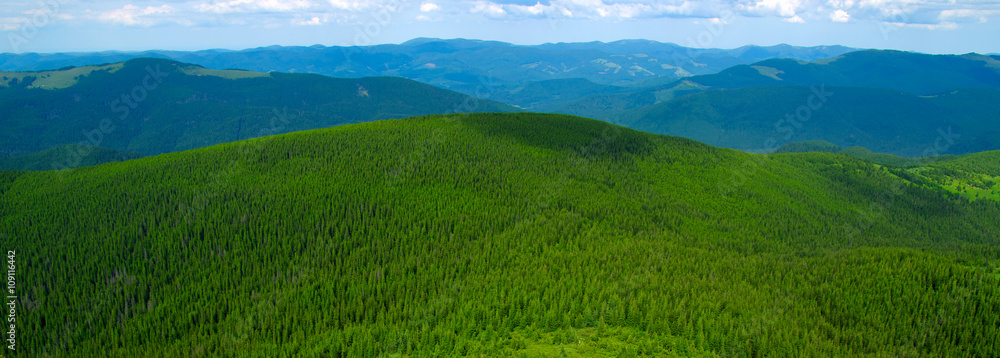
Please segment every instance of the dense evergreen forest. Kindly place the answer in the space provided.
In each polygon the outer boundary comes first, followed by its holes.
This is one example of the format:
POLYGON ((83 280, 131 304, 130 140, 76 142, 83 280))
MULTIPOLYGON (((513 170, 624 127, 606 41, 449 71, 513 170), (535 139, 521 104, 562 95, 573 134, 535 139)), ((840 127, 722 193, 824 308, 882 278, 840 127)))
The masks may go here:
POLYGON ((134 357, 141 356, 342 357, 547 357, 570 356, 621 357, 1000 357, 1000 200, 975 200, 948 188, 944 180, 997 178, 999 152, 965 156, 919 168, 896 168, 833 153, 750 154, 571 116, 517 113, 429 116, 355 124, 259 138, 66 171, 0 172, 0 251, 16 250, 18 259, 18 357, 134 357))

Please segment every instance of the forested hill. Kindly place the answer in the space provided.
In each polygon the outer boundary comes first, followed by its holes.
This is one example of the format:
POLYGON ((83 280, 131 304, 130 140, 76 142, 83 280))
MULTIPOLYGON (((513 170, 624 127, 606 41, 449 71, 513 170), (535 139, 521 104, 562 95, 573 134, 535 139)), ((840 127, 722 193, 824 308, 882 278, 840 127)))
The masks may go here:
MULTIPOLYGON (((372 122, 272 136, 69 171, 0 172, 0 230, 5 250, 17 250, 19 356, 318 356, 519 356, 870 357, 893 356, 1000 356, 1000 204, 994 200, 970 200, 905 171, 829 153, 794 153, 765 156, 712 147, 686 139, 649 134, 579 117, 519 113, 434 116, 372 122)), ((979 156, 959 162, 963 172, 978 173, 979 156)), ((995 165, 980 174, 996 175, 995 165)))
POLYGON ((6 128, 0 142, 0 155, 20 156, 67 144, 84 144, 148 155, 201 147, 271 134, 383 119, 460 112, 488 112, 517 111, 514 107, 479 99, 409 80, 389 77, 342 79, 306 74, 266 73, 232 70, 210 70, 194 65, 159 59, 136 59, 121 63, 38 72, 0 72, 0 126, 6 128))

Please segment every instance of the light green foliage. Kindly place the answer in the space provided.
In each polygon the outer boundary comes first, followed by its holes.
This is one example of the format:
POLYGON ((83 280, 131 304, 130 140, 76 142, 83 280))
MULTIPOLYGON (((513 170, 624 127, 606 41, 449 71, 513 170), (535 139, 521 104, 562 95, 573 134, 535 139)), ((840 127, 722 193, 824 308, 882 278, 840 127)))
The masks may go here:
POLYGON ((959 194, 970 200, 977 200, 984 199, 1000 201, 1000 150, 962 155, 951 160, 930 164, 925 167, 910 169, 909 173, 919 176, 932 185, 940 186, 951 192, 959 194))
POLYGON ((0 71, 0 88, 21 86, 34 89, 41 89, 50 90, 67 88, 76 84, 81 79, 97 71, 112 73, 118 71, 123 67, 123 63, 99 65, 76 67, 50 71, 26 72, 4 72, 0 71), (29 83, 25 86, 24 83, 29 83))
POLYGON ((797 357, 1000 356, 1000 203, 969 199, 899 178, 903 175, 861 160, 827 153, 756 155, 711 147, 685 139, 648 134, 578 117, 518 113, 435 116, 373 122, 273 136, 61 172, 0 172, 0 234, 20 259, 19 354, 30 356, 469 357, 637 356, 797 357), (748 163, 760 166, 724 198, 718 188, 748 163))
POLYGON ((211 76, 229 79, 235 79, 252 78, 267 77, 271 76, 267 73, 239 70, 214 70, 192 65, 181 69, 183 73, 194 76, 211 76))

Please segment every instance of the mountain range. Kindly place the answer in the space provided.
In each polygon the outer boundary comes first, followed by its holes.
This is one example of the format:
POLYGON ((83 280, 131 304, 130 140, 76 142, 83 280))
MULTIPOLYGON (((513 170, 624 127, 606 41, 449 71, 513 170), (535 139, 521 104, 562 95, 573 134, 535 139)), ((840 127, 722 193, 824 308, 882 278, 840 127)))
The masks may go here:
POLYGON ((562 43, 535 45, 515 45, 503 42, 460 39, 417 38, 401 44, 341 47, 333 46, 287 47, 273 46, 235 51, 230 50, 115 52, 36 54, 0 54, 0 70, 13 71, 51 70, 66 67, 119 62, 140 57, 163 58, 202 66, 213 69, 240 69, 263 72, 313 73, 348 78, 379 76, 403 77, 476 96, 490 98, 482 94, 489 88, 499 91, 504 87, 515 87, 529 82, 556 79, 583 78, 602 84, 620 84, 660 77, 671 79, 693 75, 714 73, 738 64, 747 64, 771 58, 790 58, 807 61, 833 57, 854 50, 843 46, 798 47, 783 45, 765 47, 749 46, 729 50, 688 48, 674 44, 643 40, 624 40, 612 42, 562 43))
MULTIPOLYGON (((701 56, 745 60, 764 56, 787 55, 814 60, 772 59, 729 67, 720 72, 675 79, 670 76, 649 76, 629 82, 603 83, 584 64, 597 62, 582 54, 635 60, 661 58, 685 50, 675 45, 644 41, 518 46, 490 41, 418 39, 406 43, 350 49, 360 57, 408 59, 399 63, 442 63, 442 67, 405 70, 382 63, 392 69, 365 73, 406 75, 416 80, 450 86, 439 81, 465 77, 468 87, 456 86, 480 96, 534 111, 564 113, 600 119, 650 132, 687 137, 717 146, 760 152, 793 142, 821 139, 842 147, 860 146, 876 152, 912 158, 935 154, 961 154, 1000 148, 1000 128, 992 116, 1000 99, 1000 57, 981 55, 931 55, 896 51, 868 50, 849 52, 818 60, 812 58, 848 50, 840 47, 816 48, 776 47, 702 51, 701 56), (564 61, 583 66, 558 76, 585 76, 537 80, 535 60, 564 61), (504 81, 470 75, 487 67, 506 72, 504 81), (809 103, 811 94, 829 93, 821 103, 809 103), (947 146, 935 144, 946 133, 947 146)), ((0 73, 0 123, 12 129, 0 146, 8 168, 40 168, 38 151, 60 147, 73 162, 78 156, 67 144, 74 143, 145 155, 195 148, 254 136, 396 117, 464 111, 517 111, 512 107, 397 78, 337 79, 312 75, 213 69, 166 60, 138 59, 120 63, 68 67, 53 71, 0 73), (140 68, 148 64, 165 65, 175 75, 165 84, 166 91, 151 91, 141 107, 125 101, 148 72, 140 68), (102 118, 126 117, 106 141, 99 128, 102 118), (265 123, 290 111, 298 117, 294 123, 265 123)), ((205 61, 213 54, 241 54, 243 62, 215 63, 219 67, 240 63, 253 66, 257 58, 295 62, 330 63, 330 48, 269 48, 252 51, 206 51, 182 54, 205 61)), ((130 56, 138 54, 30 55, 8 58, 38 58, 54 61, 92 61, 101 56, 130 56)), ((131 158, 121 154, 101 158, 131 158)))
POLYGON ((611 94, 593 94, 574 101, 541 107, 546 111, 573 114, 610 121, 646 131, 687 137, 715 145, 751 151, 764 151, 769 138, 780 144, 808 140, 823 140, 845 147, 860 145, 875 151, 916 158, 937 140, 940 131, 951 131, 962 137, 948 137, 947 153, 959 154, 1000 148, 1000 125, 993 114, 1000 99, 1000 57, 973 54, 961 55, 930 55, 895 51, 867 50, 811 62, 777 59, 732 67, 717 74, 693 76, 667 84, 632 89, 611 94))
POLYGON ((17 343, 16 356, 65 357, 1000 357, 1000 93, 1000 57, 993 55, 932 55, 895 51, 780 46, 696 50, 644 40, 519 46, 497 41, 421 39, 402 44, 361 47, 273 47, 236 51, 0 55, 0 93, 0 247, 6 255, 5 341, 17 343))
POLYGON ((514 107, 465 95, 402 78, 386 77, 338 79, 312 74, 267 73, 231 70, 211 70, 195 65, 160 59, 133 59, 125 62, 37 72, 0 72, 0 125, 5 129, 0 151, 10 157, 22 156, 57 147, 66 151, 67 167, 89 155, 89 149, 75 150, 64 145, 79 143, 83 149, 93 146, 148 155, 202 147, 254 137, 343 124, 438 113, 518 111, 514 107))

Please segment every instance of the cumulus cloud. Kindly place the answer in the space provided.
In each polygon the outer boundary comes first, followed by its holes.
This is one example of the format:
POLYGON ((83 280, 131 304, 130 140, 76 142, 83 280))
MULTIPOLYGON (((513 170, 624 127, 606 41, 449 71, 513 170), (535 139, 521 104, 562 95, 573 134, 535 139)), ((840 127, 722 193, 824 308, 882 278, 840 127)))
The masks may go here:
POLYGON ((470 11, 475 14, 481 14, 488 17, 493 18, 501 18, 508 14, 507 13, 502 6, 491 2, 483 1, 479 1, 470 11))
POLYGON ((311 26, 320 25, 324 23, 318 16, 314 16, 308 19, 302 18, 291 19, 291 23, 294 25, 303 26, 311 26))
POLYGON ((168 17, 176 12, 176 9, 169 5, 162 5, 157 7, 149 6, 143 8, 130 4, 126 4, 120 9, 113 10, 99 13, 96 17, 101 21, 124 25, 135 26, 151 26, 163 22, 184 22, 168 17))
POLYGON ((588 19, 623 19, 669 17, 688 17, 709 18, 718 17, 718 11, 721 7, 710 2, 702 2, 681 0, 669 1, 643 1, 639 0, 629 1, 579 0, 552 0, 545 4, 538 2, 533 4, 511 3, 504 3, 493 1, 477 1, 470 11, 493 18, 565 18, 588 19))
MULTIPOLYGON (((798 23, 813 21, 847 22, 857 20, 912 24, 933 25, 935 29, 951 27, 954 23, 985 22, 1000 15, 1000 2, 993 0, 977 0, 961 2, 952 0, 715 0, 699 1, 677 0, 656 1, 652 0, 553 0, 547 1, 525 0, 477 0, 466 6, 468 12, 495 19, 540 18, 593 19, 624 19, 669 17, 711 19, 727 12, 750 17, 775 17, 787 22, 798 23)), ((441 4, 442 9, 449 9, 449 5, 441 4)), ((933 26, 920 26, 927 29, 933 26)))
POLYGON ((222 14, 244 12, 288 12, 306 10, 316 5, 309 0, 228 0, 196 5, 195 9, 202 12, 209 12, 222 14))
POLYGON ((737 6, 744 12, 742 13, 762 16, 769 15, 776 15, 785 18, 791 18, 796 17, 800 7, 802 7, 802 4, 800 0, 761 0, 748 4, 741 4, 737 6))
POLYGON ((950 9, 941 11, 938 17, 942 22, 976 22, 983 23, 988 22, 989 18, 1000 14, 1000 10, 984 10, 962 9, 950 9))
POLYGON ((830 16, 831 21, 836 22, 848 22, 850 19, 850 14, 849 14, 845 11, 841 9, 838 9, 831 13, 830 16))
POLYGON ((335 9, 344 10, 355 11, 368 9, 377 7, 390 8, 395 8, 391 5, 382 4, 383 2, 372 0, 360 0, 356 1, 346 0, 327 0, 327 3, 335 9))
POLYGON ((434 3, 425 2, 420 5, 420 11, 423 12, 430 12, 437 11, 441 9, 440 6, 434 3))
MULTIPOLYGON (((393 0, 117 0, 111 3, 83 1, 75 2, 89 6, 63 6, 52 18, 64 21, 97 21, 127 26, 150 26, 163 23, 227 25, 274 24, 302 26, 365 21, 373 12, 408 13, 403 17, 425 21, 435 21, 443 19, 484 18, 502 20, 539 19, 568 19, 622 21, 652 18, 690 18, 708 20, 729 17, 733 14, 745 16, 774 18, 793 23, 833 22, 838 23, 871 21, 927 29, 950 29, 966 24, 994 21, 1000 14, 1000 0, 680 0, 425 0, 415 1, 393 0)), ((39 12, 37 3, 23 2, 0 9, 1 17, 30 18, 39 12)), ((19 29, 19 21, 0 21, 0 30, 9 31, 19 29)))
POLYGON ((805 23, 806 21, 801 17, 797 15, 795 15, 791 17, 784 18, 783 21, 791 23, 805 23))

